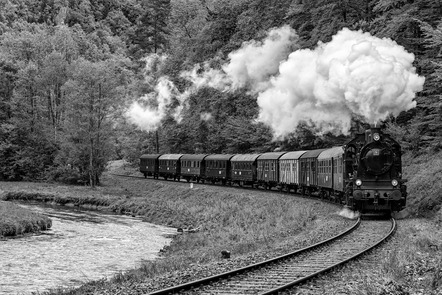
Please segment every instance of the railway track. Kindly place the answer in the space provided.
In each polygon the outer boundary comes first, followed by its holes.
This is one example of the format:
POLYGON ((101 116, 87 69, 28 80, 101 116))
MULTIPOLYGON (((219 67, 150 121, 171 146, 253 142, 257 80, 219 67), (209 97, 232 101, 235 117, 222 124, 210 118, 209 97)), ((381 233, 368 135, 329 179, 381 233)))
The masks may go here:
POLYGON ((350 228, 335 237, 319 243, 276 258, 221 274, 150 293, 150 295, 173 294, 274 294, 300 284, 316 276, 354 259, 378 246, 392 235, 396 228, 395 219, 389 220, 359 220, 350 228))

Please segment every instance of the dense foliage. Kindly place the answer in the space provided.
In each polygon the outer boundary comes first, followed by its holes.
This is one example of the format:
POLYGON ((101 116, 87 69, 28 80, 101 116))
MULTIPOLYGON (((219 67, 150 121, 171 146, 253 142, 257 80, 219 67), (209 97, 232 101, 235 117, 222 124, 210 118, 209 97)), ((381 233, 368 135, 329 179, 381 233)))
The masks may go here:
MULTIPOLYGON (((108 159, 116 158, 136 159, 143 152, 174 152, 235 153, 260 152, 281 149, 319 147, 343 142, 346 138, 328 135, 318 138, 305 126, 301 125, 283 141, 273 141, 270 128, 256 121, 258 107, 255 96, 243 89, 228 93, 210 88, 202 88, 190 95, 179 120, 174 120, 174 108, 169 109, 155 130, 143 131, 128 122, 125 112, 133 101, 156 91, 155 86, 160 77, 167 77, 183 92, 189 83, 179 74, 201 62, 219 68, 228 58, 229 53, 241 47, 244 41, 262 39, 270 28, 288 25, 297 30, 302 48, 313 48, 318 41, 327 42, 342 28, 361 29, 379 37, 390 37, 416 56, 415 65, 420 75, 426 76, 424 90, 417 95, 417 107, 388 121, 389 130, 399 138, 406 149, 416 153, 428 149, 441 149, 442 127, 442 0, 426 0, 316 1, 290 0, 265 1, 261 0, 63 0, 0 0, 0 178, 14 180, 47 178, 70 182, 79 180, 96 185, 108 159), (147 56, 152 54, 167 57, 164 62, 146 68, 147 56)), ((176 107, 181 102, 172 100, 171 105, 176 107)))

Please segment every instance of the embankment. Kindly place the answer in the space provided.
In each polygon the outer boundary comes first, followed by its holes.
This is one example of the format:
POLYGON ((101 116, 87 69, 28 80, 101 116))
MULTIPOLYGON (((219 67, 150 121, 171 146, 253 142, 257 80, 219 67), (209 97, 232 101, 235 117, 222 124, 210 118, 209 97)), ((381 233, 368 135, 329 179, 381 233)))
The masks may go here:
POLYGON ((0 201, 0 237, 16 236, 28 233, 40 232, 41 231, 50 228, 52 224, 51 219, 43 215, 32 212, 15 204, 9 203, 11 202, 0 201))

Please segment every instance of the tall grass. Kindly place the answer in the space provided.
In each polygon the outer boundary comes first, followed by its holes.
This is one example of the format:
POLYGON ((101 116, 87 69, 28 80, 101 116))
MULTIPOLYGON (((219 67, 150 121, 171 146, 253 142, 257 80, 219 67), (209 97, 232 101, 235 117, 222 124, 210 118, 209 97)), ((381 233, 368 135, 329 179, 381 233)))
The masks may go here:
POLYGON ((403 159, 404 167, 404 177, 409 180, 407 184, 408 188, 408 210, 413 214, 419 216, 433 216, 437 211, 441 209, 442 201, 442 152, 434 154, 425 154, 414 158, 409 154, 405 155, 403 159))
POLYGON ((380 261, 380 275, 386 281, 395 287, 396 290, 414 290, 418 289, 422 290, 423 294, 442 294, 442 235, 441 231, 435 231, 434 224, 417 220, 406 222, 407 226, 401 233, 396 242, 397 248, 389 252, 380 261))
POLYGON ((0 236, 11 236, 20 235, 25 233, 36 232, 50 228, 52 224, 51 220, 47 217, 40 214, 34 213, 29 210, 8 202, 0 201, 0 236))

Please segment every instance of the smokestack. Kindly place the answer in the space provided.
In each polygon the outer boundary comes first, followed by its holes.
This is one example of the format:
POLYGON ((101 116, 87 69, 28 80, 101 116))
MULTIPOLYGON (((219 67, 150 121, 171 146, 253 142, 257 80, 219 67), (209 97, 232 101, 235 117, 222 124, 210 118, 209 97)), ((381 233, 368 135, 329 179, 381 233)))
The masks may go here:
MULTIPOLYGON (((379 124, 372 124, 374 125, 370 125, 365 131, 365 138, 366 144, 373 142, 376 138, 375 137, 380 135, 380 127, 376 126, 379 124)), ((380 137, 377 139, 378 140, 379 140, 380 137)))

